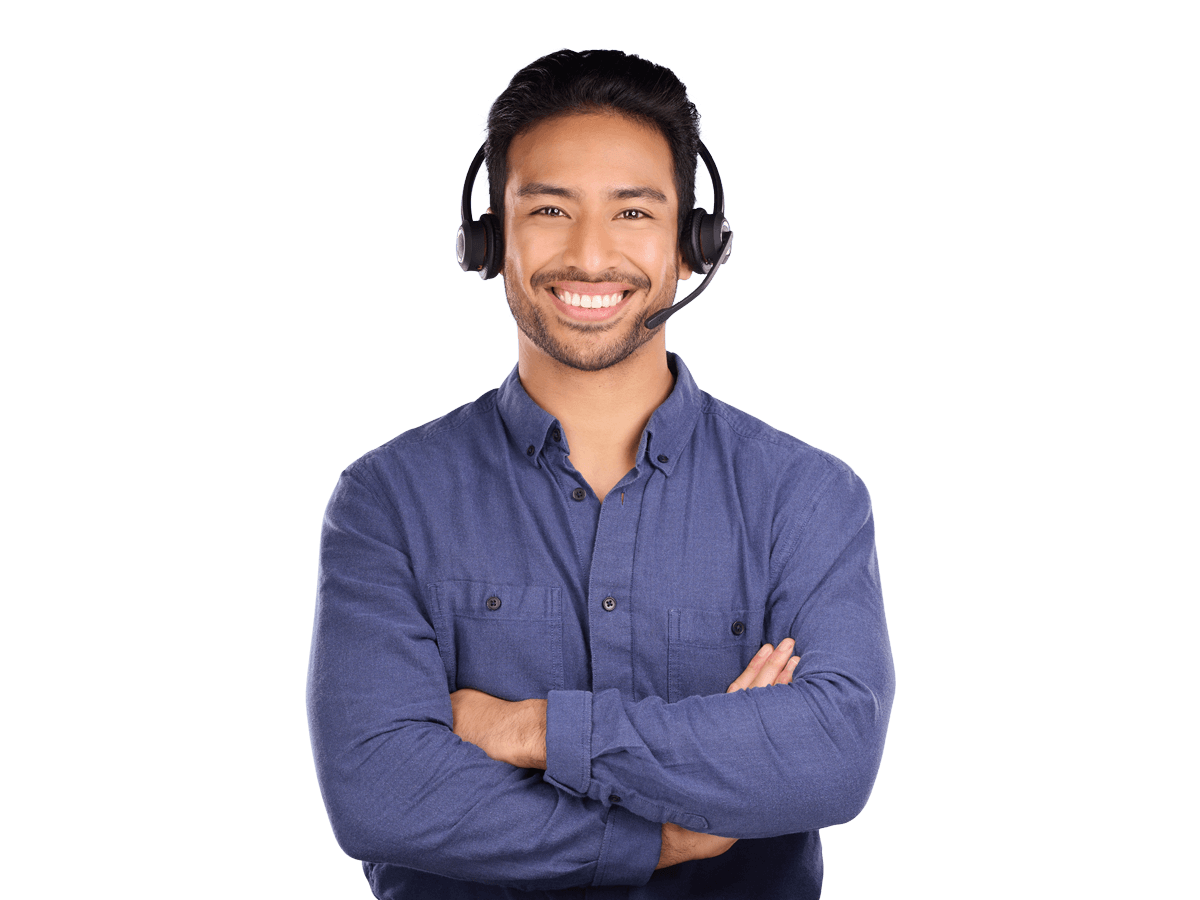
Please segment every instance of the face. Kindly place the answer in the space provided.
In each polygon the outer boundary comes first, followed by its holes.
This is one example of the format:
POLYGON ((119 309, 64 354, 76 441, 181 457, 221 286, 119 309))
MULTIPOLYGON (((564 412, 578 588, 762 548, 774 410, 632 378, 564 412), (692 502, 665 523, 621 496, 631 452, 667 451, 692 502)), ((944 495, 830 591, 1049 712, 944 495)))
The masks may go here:
POLYGON ((660 132, 620 114, 570 114, 541 122, 514 139, 509 148, 504 220, 505 256, 503 275, 509 304, 523 337, 539 350, 566 366, 585 371, 601 370, 619 364, 662 331, 646 329, 644 320, 673 301, 678 277, 689 275, 676 247, 678 206, 670 148, 660 132))

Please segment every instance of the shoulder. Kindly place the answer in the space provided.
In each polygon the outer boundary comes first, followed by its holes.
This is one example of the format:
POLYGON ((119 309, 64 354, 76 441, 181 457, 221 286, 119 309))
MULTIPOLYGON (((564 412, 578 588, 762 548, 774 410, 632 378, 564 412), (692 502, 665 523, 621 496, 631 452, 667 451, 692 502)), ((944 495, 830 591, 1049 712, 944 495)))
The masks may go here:
POLYGON ((809 483, 842 482, 860 482, 850 466, 832 454, 817 448, 754 417, 702 391, 699 431, 702 440, 717 440, 722 448, 733 454, 735 466, 755 462, 779 474, 780 478, 789 480, 801 475, 809 483))
POLYGON ((466 404, 441 417, 404 432, 382 445, 364 454, 347 467, 343 475, 388 486, 406 473, 426 474, 433 468, 452 466, 455 459, 471 454, 477 446, 497 440, 502 436, 503 428, 497 409, 497 390, 491 390, 472 402, 466 404))

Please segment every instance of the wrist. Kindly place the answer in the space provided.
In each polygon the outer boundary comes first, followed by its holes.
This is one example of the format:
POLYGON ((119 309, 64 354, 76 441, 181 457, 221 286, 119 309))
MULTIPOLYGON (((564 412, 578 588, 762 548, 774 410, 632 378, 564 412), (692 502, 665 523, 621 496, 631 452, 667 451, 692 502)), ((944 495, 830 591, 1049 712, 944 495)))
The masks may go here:
POLYGON ((522 758, 521 765, 525 768, 546 769, 546 727, 547 701, 534 699, 522 701, 519 708, 521 713, 519 732, 522 758))

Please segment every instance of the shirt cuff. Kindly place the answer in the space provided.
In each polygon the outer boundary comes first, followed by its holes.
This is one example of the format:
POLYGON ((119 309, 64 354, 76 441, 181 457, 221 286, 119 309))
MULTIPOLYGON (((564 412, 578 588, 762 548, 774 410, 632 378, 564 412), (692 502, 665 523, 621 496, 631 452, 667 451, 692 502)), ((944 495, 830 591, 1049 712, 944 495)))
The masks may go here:
MULTIPOLYGON (((544 779, 565 792, 577 796, 585 796, 591 779, 591 727, 592 693, 584 691, 552 691, 548 693, 546 719, 546 767, 544 779)), ((606 831, 606 847, 608 842, 606 831)))
POLYGON ((662 825, 643 819, 622 808, 614 806, 609 811, 601 852, 593 882, 594 886, 615 885, 639 886, 648 882, 656 869, 661 853, 662 825))

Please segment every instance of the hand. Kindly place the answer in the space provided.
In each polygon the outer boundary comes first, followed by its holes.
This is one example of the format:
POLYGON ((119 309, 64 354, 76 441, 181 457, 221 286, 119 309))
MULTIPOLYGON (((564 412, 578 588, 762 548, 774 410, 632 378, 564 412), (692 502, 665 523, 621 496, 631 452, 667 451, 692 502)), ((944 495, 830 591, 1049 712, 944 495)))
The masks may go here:
POLYGON ((727 693, 735 692, 740 690, 777 684, 789 684, 801 658, 791 655, 796 643, 790 638, 785 638, 775 649, 769 644, 764 644, 742 673, 729 686, 727 693))
POLYGON ((453 717, 453 732, 464 740, 481 748, 491 758, 517 767, 546 769, 546 700, 506 701, 473 689, 461 689, 450 694, 453 717))
POLYGON ((673 823, 664 823, 662 827, 662 847, 656 870, 690 860, 712 858, 722 854, 731 848, 737 839, 717 836, 691 831, 673 823))

